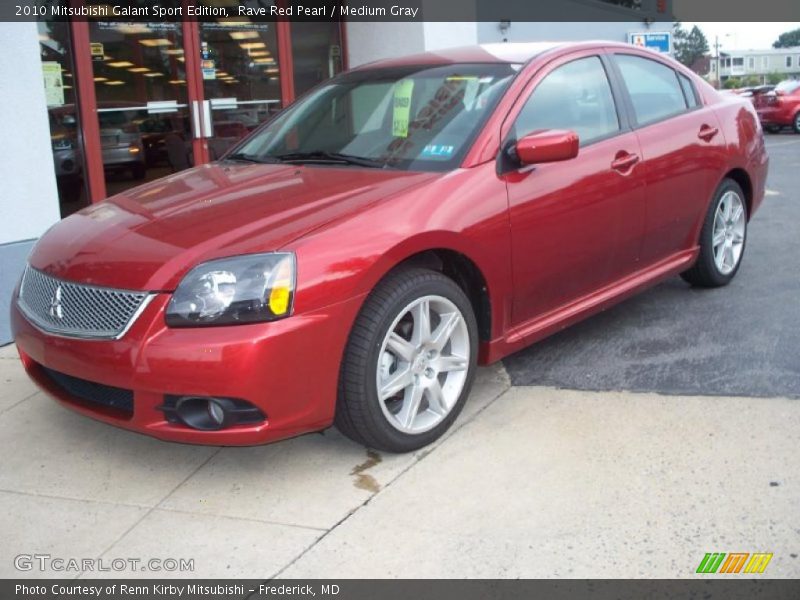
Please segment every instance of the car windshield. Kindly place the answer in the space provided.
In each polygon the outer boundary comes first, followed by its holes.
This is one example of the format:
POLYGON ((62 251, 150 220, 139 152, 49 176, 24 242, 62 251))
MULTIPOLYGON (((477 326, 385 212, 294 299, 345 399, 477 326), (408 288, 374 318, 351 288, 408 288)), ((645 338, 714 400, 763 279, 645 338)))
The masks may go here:
POLYGON ((236 148, 225 158, 261 162, 308 162, 353 164, 367 167, 430 171, 441 171, 456 168, 480 128, 518 68, 509 64, 457 64, 453 65, 371 69, 348 73, 317 87, 236 148))

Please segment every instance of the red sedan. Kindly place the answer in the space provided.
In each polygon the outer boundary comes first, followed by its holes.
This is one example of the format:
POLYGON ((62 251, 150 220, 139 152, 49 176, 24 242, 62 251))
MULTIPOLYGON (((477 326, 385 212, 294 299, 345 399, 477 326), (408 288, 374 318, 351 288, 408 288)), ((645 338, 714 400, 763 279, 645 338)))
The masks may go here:
POLYGON ((783 127, 790 126, 796 133, 800 133, 800 81, 794 80, 786 80, 777 85, 773 91, 755 97, 754 102, 760 120, 764 128, 771 133, 778 133, 783 127))
POLYGON ((450 50, 373 63, 323 83, 253 133, 218 162, 155 181, 92 206, 60 222, 38 241, 17 291, 11 317, 18 348, 29 375, 60 402, 90 417, 166 440, 221 445, 260 444, 336 425, 348 436, 370 447, 400 452, 420 448, 441 436, 463 410, 478 364, 491 363, 677 273, 695 286, 724 286, 737 274, 744 252, 748 222, 763 200, 768 160, 758 119, 750 101, 722 96, 676 61, 625 45, 609 43, 499 45, 450 50))

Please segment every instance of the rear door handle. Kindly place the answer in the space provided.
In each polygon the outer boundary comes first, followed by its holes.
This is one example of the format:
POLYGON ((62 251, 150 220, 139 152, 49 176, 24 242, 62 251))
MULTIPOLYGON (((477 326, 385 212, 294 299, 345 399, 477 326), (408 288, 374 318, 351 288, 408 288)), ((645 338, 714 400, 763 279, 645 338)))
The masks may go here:
POLYGON ((698 133, 698 137, 704 141, 709 142, 719 133, 719 128, 713 127, 707 125, 703 125, 698 133))
POLYGON ((639 162, 640 158, 637 154, 632 154, 624 152, 620 152, 611 164, 611 168, 622 173, 629 171, 635 164, 639 162))

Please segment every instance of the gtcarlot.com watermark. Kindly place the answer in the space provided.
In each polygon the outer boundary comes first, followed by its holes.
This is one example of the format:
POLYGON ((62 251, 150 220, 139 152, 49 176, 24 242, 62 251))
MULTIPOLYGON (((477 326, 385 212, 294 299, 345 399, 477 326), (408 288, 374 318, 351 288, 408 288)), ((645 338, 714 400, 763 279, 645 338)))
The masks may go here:
POLYGON ((194 559, 176 558, 150 558, 146 559, 129 557, 123 558, 90 558, 60 557, 47 554, 19 554, 14 559, 14 567, 19 571, 30 571, 68 573, 140 571, 141 572, 194 572, 194 559))

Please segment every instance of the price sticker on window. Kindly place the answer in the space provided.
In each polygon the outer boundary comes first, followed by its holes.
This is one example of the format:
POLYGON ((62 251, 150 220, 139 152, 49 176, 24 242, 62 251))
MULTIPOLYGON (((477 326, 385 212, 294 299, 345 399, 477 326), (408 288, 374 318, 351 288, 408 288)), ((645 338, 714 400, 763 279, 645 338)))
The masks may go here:
POLYGON ((414 84, 414 80, 401 80, 396 86, 394 95, 393 114, 393 121, 392 135, 395 137, 400 137, 404 138, 408 136, 409 123, 410 119, 411 102, 414 84))

